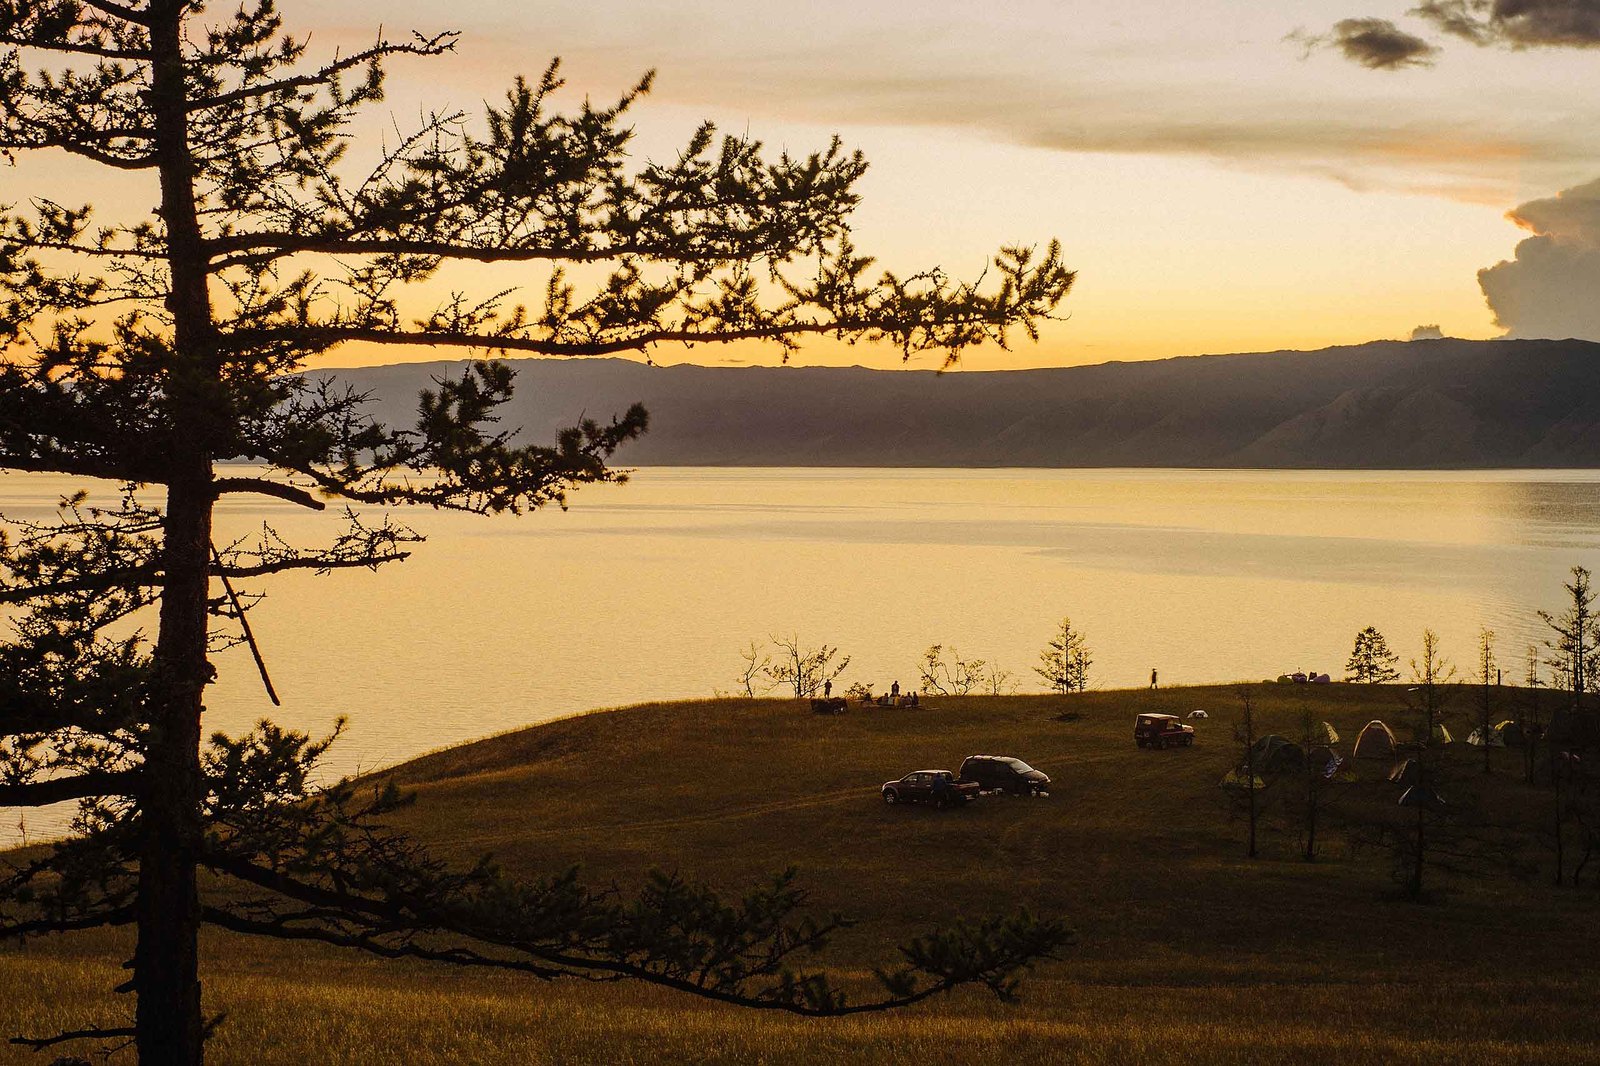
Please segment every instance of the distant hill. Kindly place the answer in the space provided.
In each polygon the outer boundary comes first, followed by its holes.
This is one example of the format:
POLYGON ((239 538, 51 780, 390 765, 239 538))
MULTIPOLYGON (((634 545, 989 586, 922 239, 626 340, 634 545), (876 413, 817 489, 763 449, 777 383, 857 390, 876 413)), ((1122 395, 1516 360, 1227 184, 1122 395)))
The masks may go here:
MULTIPOLYGON (((515 360, 520 385, 504 421, 543 441, 583 414, 605 417, 641 400, 652 414, 652 429, 621 456, 627 465, 1046 467, 1138 466, 1310 468, 1600 467, 1600 344, 1581 341, 1443 341, 1377 342, 1315 351, 1203 356, 1054 369, 982 372, 878 371, 861 368, 648 366, 625 360, 515 360)), ((393 421, 410 420, 418 391, 434 376, 460 370, 459 361, 339 370, 340 376, 374 395, 376 412, 393 421)))

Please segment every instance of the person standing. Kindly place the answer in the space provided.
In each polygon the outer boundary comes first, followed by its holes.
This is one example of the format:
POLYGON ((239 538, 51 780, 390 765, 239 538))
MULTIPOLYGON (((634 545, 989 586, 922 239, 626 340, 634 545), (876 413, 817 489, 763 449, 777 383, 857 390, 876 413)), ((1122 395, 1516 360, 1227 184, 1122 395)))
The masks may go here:
POLYGON ((832 685, 831 679, 827 679, 824 684, 824 698, 827 698, 831 697, 832 685))
POLYGON ((1152 668, 1150 679, 1150 688, 1155 691, 1158 687, 1158 674, 1156 669, 1152 668))

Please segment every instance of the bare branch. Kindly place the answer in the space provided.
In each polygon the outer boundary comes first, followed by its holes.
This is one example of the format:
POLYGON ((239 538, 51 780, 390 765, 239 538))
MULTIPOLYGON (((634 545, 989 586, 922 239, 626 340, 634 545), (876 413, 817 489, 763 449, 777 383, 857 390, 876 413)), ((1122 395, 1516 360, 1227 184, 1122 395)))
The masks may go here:
POLYGON ((135 796, 140 792, 142 773, 135 771, 98 771, 71 777, 19 784, 0 783, 0 807, 37 807, 65 801, 106 796, 135 796))

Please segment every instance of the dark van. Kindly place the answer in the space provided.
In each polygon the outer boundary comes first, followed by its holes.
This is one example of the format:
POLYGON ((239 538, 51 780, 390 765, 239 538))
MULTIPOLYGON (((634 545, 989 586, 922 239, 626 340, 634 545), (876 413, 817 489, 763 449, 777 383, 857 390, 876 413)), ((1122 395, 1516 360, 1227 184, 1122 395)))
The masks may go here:
POLYGON ((1002 791, 1015 796, 1029 797, 1048 793, 1051 780, 1047 775, 1019 759, 1007 756, 975 755, 964 759, 959 771, 961 779, 977 782, 985 791, 1002 791))

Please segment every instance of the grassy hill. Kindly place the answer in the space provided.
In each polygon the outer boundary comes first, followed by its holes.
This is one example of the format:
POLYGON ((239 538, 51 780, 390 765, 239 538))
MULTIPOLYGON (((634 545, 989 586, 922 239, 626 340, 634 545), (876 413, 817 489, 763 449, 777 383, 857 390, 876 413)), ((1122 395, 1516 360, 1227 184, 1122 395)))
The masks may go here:
MULTIPOLYGON (((211 1055, 219 1063, 993 1062, 1296 1063, 1325 1058, 1346 1063, 1600 1062, 1595 894, 1498 876, 1437 882, 1441 892, 1425 906, 1395 901, 1383 857, 1352 853, 1336 838, 1318 864, 1297 862, 1293 832, 1268 834, 1262 859, 1251 862, 1217 783, 1236 756, 1229 736, 1238 701, 1231 688, 932 701, 921 709, 854 711, 838 718, 814 717, 793 701, 737 700, 651 705, 584 715, 433 754, 393 771, 420 796, 407 821, 441 853, 464 859, 492 850, 506 866, 537 873, 581 862, 589 880, 627 885, 655 866, 731 888, 788 865, 799 867, 819 909, 845 911, 863 922, 839 940, 834 959, 846 974, 886 960, 892 943, 937 922, 1025 905, 1069 919, 1080 939, 1064 961, 1039 969, 1014 1007, 966 992, 893 1016, 818 1022, 752 1015, 634 986, 544 985, 526 979, 365 960, 309 949, 208 935, 205 983, 212 1007, 230 1011, 211 1055), (956 812, 884 807, 876 785, 910 770, 954 766, 975 751, 1019 755, 1053 776, 1053 795, 1034 801, 988 798, 956 812), (1194 749, 1147 753, 1130 740, 1135 712, 1209 710, 1194 749)), ((111 934, 36 941, 0 953, 0 1030, 35 1032, 117 1017, 113 985, 127 944, 111 934)), ((1288 734, 1304 705, 1351 738, 1368 718, 1402 719, 1397 693, 1383 688, 1259 686, 1254 692, 1267 727, 1288 734)), ((1521 785, 1517 752, 1494 752, 1498 765, 1483 794, 1512 818, 1534 818, 1549 796, 1521 785)), ((1371 765, 1358 788, 1385 789, 1371 765)), ((1465 768, 1482 753, 1464 748, 1452 754, 1465 768)))

